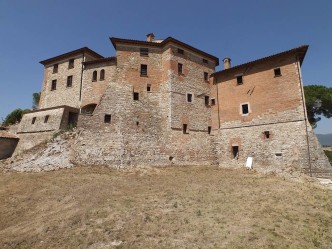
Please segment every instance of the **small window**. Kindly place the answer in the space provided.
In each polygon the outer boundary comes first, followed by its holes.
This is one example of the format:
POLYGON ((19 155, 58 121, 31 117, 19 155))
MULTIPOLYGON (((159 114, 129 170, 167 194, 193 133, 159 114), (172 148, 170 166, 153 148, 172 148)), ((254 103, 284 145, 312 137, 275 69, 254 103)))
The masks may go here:
POLYGON ((207 81, 208 81, 208 73, 206 72, 204 72, 204 80, 207 81))
POLYGON ((209 105, 209 96, 205 96, 205 105, 209 105))
POLYGON ((188 134, 187 125, 188 124, 183 124, 183 134, 188 134))
POLYGON ((100 81, 101 81, 105 79, 105 71, 103 68, 100 72, 100 81))
POLYGON ((138 101, 139 99, 139 93, 138 92, 134 92, 133 95, 133 99, 138 101))
POLYGON ((141 76, 147 76, 147 65, 143 64, 141 64, 141 68, 140 73, 141 76))
POLYGON ((97 71, 93 71, 92 81, 97 81, 97 71))
POLYGON ((191 103, 193 99, 193 94, 189 93, 187 93, 187 102, 191 103))
POLYGON ((242 85, 243 83, 243 76, 241 75, 237 75, 236 77, 237 81, 237 85, 242 85))
POLYGON ((232 147, 232 151, 233 157, 234 159, 238 159, 239 155, 239 149, 238 145, 233 145, 232 147))
POLYGON ((74 59, 70 59, 68 63, 68 69, 74 68, 74 59))
POLYGON ((270 132, 268 131, 264 131, 264 137, 265 139, 269 139, 270 137, 270 132))
POLYGON ((208 64, 208 60, 204 59, 202 59, 203 63, 208 64))
POLYGON ((183 65, 180 63, 178 63, 178 74, 183 74, 183 65))
POLYGON ((276 68, 275 70, 274 68, 274 73, 275 77, 277 77, 281 76, 281 69, 280 68, 276 68))
POLYGON ((184 54, 184 50, 179 48, 178 47, 177 52, 178 54, 182 54, 183 55, 184 54))
POLYGON ((148 48, 140 48, 140 56, 148 56, 149 50, 148 48))
POLYGON ((32 122, 30 123, 35 124, 36 118, 37 117, 33 117, 32 120, 32 122))
POLYGON ((150 92, 151 90, 151 84, 147 84, 147 92, 150 92))
POLYGON ((73 76, 68 76, 67 79, 67 87, 72 87, 72 82, 73 76))
POLYGON ((46 115, 44 119, 44 123, 47 123, 49 119, 49 115, 46 115))
POLYGON ((241 106, 242 114, 249 114, 249 105, 247 104, 242 104, 241 106))
POLYGON ((215 105, 216 104, 215 99, 216 98, 211 98, 211 105, 215 105))
POLYGON ((58 73, 58 64, 54 64, 53 67, 53 73, 58 73))
POLYGON ((111 115, 107 114, 105 114, 104 119, 104 123, 111 123, 111 115))
POLYGON ((51 91, 56 90, 57 82, 57 80, 52 80, 51 87, 51 91))
POLYGON ((208 126, 208 134, 211 134, 212 128, 211 126, 208 126))

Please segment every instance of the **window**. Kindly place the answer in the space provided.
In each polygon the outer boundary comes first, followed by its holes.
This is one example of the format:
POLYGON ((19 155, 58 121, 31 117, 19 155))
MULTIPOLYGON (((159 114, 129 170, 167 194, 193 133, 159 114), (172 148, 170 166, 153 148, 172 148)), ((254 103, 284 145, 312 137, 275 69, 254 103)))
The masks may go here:
POLYGON ((243 83, 243 76, 241 75, 237 75, 236 77, 237 81, 237 85, 242 85, 243 83))
POLYGON ((239 155, 239 149, 238 145, 232 145, 232 151, 233 157, 234 159, 238 159, 239 155))
POLYGON ((51 87, 51 91, 56 90, 57 82, 57 80, 52 80, 51 87))
POLYGON ((209 96, 205 96, 205 105, 209 105, 209 96))
POLYGON ((149 51, 148 48, 140 48, 140 56, 148 56, 149 51))
POLYGON ((275 70, 274 68, 274 73, 275 77, 277 77, 281 76, 281 69, 280 68, 276 68, 275 70))
POLYGON ((111 123, 111 115, 107 114, 105 114, 104 119, 104 123, 111 123))
POLYGON ((183 134, 188 134, 187 125, 188 124, 183 124, 183 134))
POLYGON ((150 92, 151 90, 151 84, 147 84, 147 92, 150 92))
POLYGON ((143 64, 141 64, 141 68, 140 73, 141 76, 147 76, 147 65, 143 64))
POLYGON ((202 59, 203 63, 208 64, 208 60, 204 59, 202 59))
POLYGON ((33 117, 32 120, 32 122, 30 123, 35 124, 36 118, 37 117, 33 117))
POLYGON ((68 63, 68 69, 74 68, 74 59, 70 59, 68 63))
POLYGON ((100 72, 100 81, 101 81, 105 79, 105 71, 103 68, 100 72))
POLYGON ((46 115, 44 119, 44 123, 47 123, 49 119, 49 115, 46 115))
POLYGON ((204 80, 207 81, 208 81, 208 73, 206 72, 204 72, 204 80))
POLYGON ((191 103, 193 99, 193 94, 189 93, 187 93, 187 102, 191 103))
POLYGON ((133 95, 133 99, 135 100, 139 100, 139 93, 138 92, 134 92, 133 95))
POLYGON ((247 104, 242 104, 241 106, 241 110, 243 115, 249 114, 249 105, 247 104))
POLYGON ((264 133, 264 137, 265 139, 269 139, 270 137, 270 133, 271 132, 267 131, 262 132, 264 133))
POLYGON ((97 71, 93 71, 92 81, 97 81, 97 71))
POLYGON ((178 54, 182 54, 183 55, 184 54, 184 50, 179 48, 178 47, 177 52, 178 54))
POLYGON ((211 98, 211 105, 215 105, 216 104, 215 99, 216 98, 211 98))
POLYGON ((183 65, 180 63, 178 63, 178 74, 183 74, 183 65))
POLYGON ((212 127, 210 126, 208 126, 208 134, 211 134, 212 127))
POLYGON ((67 87, 72 87, 72 82, 73 76, 68 76, 67 79, 67 87))
POLYGON ((54 64, 53 67, 53 73, 58 73, 58 64, 54 64))

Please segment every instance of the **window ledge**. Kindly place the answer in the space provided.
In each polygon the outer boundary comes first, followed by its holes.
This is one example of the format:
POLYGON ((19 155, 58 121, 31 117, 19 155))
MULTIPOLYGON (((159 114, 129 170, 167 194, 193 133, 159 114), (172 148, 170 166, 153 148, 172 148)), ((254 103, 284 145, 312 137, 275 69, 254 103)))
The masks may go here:
POLYGON ((97 82, 97 80, 92 80, 92 82, 97 82))
POLYGON ((281 75, 274 75, 274 78, 283 76, 281 75))
POLYGON ((142 75, 141 73, 140 77, 148 77, 148 75, 142 75))

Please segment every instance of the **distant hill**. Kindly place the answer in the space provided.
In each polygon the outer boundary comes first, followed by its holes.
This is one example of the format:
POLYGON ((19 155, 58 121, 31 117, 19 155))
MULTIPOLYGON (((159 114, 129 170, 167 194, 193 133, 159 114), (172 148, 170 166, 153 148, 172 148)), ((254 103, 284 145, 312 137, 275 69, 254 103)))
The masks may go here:
POLYGON ((327 145, 332 146, 332 134, 316 134, 317 137, 319 141, 322 146, 325 145, 327 145))

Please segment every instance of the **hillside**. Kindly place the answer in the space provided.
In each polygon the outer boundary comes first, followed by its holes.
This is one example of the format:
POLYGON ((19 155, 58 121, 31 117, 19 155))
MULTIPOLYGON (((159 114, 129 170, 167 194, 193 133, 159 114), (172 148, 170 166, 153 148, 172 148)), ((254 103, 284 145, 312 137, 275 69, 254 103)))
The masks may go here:
POLYGON ((253 171, 241 170, 228 170, 215 167, 189 167, 149 168, 141 168, 122 170, 113 170, 101 167, 77 167, 48 172, 32 173, 0 172, 0 245, 1 249, 16 248, 86 248, 92 249, 107 248, 331 248, 332 242, 332 190, 324 189, 302 178, 296 182, 271 175, 263 175, 253 171))
POLYGON ((316 134, 319 141, 322 146, 325 145, 332 146, 332 133, 330 134, 316 134))

